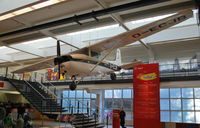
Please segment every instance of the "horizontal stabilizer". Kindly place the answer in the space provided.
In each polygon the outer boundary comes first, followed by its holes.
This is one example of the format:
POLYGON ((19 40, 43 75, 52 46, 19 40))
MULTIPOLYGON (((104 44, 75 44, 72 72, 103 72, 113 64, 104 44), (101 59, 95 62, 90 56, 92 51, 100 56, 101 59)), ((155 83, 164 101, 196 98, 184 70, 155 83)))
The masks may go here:
POLYGON ((143 62, 141 61, 134 61, 134 62, 127 64, 119 66, 123 69, 126 69, 124 70, 130 69, 137 65, 143 64, 143 62))

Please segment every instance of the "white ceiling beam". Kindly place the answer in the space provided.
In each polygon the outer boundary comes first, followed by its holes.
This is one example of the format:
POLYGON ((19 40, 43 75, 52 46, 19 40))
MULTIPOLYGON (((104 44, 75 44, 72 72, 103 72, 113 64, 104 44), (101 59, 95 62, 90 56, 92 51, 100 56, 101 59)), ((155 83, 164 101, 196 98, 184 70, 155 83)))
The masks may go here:
MULTIPOLYGON (((67 45, 68 45, 77 49, 79 49, 79 48, 69 43, 58 38, 52 33, 48 30, 40 30, 39 32, 43 34, 56 40, 59 40, 67 45)), ((33 25, 32 24, 28 22, 24 19, 13 18, 13 20, 14 20, 19 23, 20 23, 26 27, 32 27, 33 25)))
MULTIPOLYGON (((115 13, 116 14, 110 14, 110 15, 112 18, 114 20, 127 31, 131 31, 130 30, 124 23, 123 20, 120 16, 115 13)), ((155 58, 153 50, 145 43, 141 40, 138 41, 146 48, 144 49, 146 49, 149 56, 151 62, 152 62, 152 58, 155 58)), ((103 0, 95 0, 95 1, 101 8, 105 9, 109 7, 103 0)))
MULTIPOLYGON (((124 24, 122 19, 119 15, 115 14, 110 14, 110 15, 113 19, 114 20, 127 31, 131 30, 124 24)), ((100 7, 104 9, 109 8, 109 6, 102 0, 95 0, 95 1, 100 7)))
POLYGON ((32 47, 24 44, 14 44, 16 45, 12 45, 6 46, 13 49, 18 50, 22 52, 23 52, 33 55, 40 57, 46 57, 45 53, 41 50, 37 48, 32 47))

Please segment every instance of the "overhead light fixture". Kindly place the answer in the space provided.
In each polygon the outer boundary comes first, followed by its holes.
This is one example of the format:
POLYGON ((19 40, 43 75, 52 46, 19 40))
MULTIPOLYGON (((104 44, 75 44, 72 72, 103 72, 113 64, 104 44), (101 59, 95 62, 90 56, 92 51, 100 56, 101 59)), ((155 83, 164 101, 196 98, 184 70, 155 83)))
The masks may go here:
POLYGON ((31 11, 35 9, 32 8, 30 7, 26 7, 28 8, 21 9, 13 12, 13 14, 18 15, 20 15, 31 11))
POLYGON ((52 5, 60 2, 59 0, 48 0, 50 1, 46 1, 32 6, 32 8, 37 9, 38 9, 52 5))
POLYGON ((42 2, 29 7, 24 8, 17 10, 13 12, 8 13, 4 15, 0 16, 0 21, 8 19, 18 15, 24 14, 28 12, 30 12, 34 10, 46 7, 52 5, 65 1, 67 0, 48 0, 43 2, 42 2))
POLYGON ((2 16, 0 16, 0 21, 10 18, 16 15, 13 15, 15 14, 9 13, 7 14, 6 14, 2 16))

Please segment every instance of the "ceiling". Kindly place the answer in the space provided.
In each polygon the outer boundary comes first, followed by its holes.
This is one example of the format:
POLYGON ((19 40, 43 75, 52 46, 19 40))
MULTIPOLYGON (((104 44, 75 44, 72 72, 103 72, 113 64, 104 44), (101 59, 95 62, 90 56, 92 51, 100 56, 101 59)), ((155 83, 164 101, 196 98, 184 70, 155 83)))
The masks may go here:
MULTIPOLYGON (((46 7, 39 9, 1 21, 0 22, 0 42, 1 46, 6 46, 13 49, 10 45, 16 44, 28 41, 42 38, 47 37, 57 38, 57 34, 58 35, 65 33, 69 33, 77 31, 84 30, 101 26, 109 25, 114 24, 120 24, 125 30, 126 28, 124 23, 129 21, 147 18, 149 17, 172 13, 182 9, 189 8, 195 8, 195 4, 194 4, 193 0, 153 0, 156 2, 151 4, 152 0, 149 0, 149 5, 141 3, 148 1, 142 0, 65 0, 65 1, 46 7), (124 11, 120 11, 118 7, 117 13, 106 13, 100 16, 96 17, 95 11, 101 10, 112 7, 137 2, 141 2, 138 5, 124 11), (83 14, 88 13, 92 13, 94 10, 94 14, 93 19, 91 16, 82 20, 75 20, 68 22, 67 19, 77 17, 83 14), (50 22, 60 21, 61 19, 65 19, 66 23, 62 21, 62 24, 49 25, 50 22), (20 30, 24 30, 28 28, 34 28, 34 27, 38 29, 29 29, 32 31, 28 31, 20 33, 20 30), (45 25, 49 26, 43 28, 37 26, 41 26, 45 25)), ((42 59, 39 55, 38 57, 34 59, 19 61, 25 64, 29 64, 42 59)), ((159 56, 159 54, 157 50, 162 44, 157 45, 153 45, 151 46, 159 56)), ((14 65, 19 62, 17 60, 16 63, 10 62, 0 63, 1 66, 9 64, 14 65)), ((30 54, 31 51, 27 52, 20 48, 20 51, 27 53, 25 54, 30 54)), ((139 53, 142 48, 138 48, 139 53)), ((126 56, 125 52, 121 54, 126 56)), ((19 49, 14 48, 14 50, 19 50, 19 49)))
MULTIPOLYGON (((94 10, 103 10, 100 4, 104 3, 104 6, 111 7, 128 3, 137 1, 135 0, 83 0, 85 1, 77 0, 66 0, 66 1, 50 6, 43 8, 14 17, 10 18, 6 20, 0 21, 0 40, 3 44, 7 45, 15 43, 18 43, 45 37, 49 36, 45 32, 37 31, 25 32, 27 33, 4 36, 1 35, 3 34, 17 30, 50 22, 74 16, 74 15, 78 15, 90 12, 94 10)), ((175 12, 178 10, 185 8, 194 8, 194 4, 192 0, 174 0, 172 1, 162 2, 157 4, 149 5, 150 6, 135 7, 135 9, 131 9, 126 11, 124 11, 117 13, 118 16, 122 22, 126 22, 132 20, 141 19, 158 15, 175 12)), ((110 15, 104 15, 100 17, 96 17, 100 20, 98 22, 94 19, 88 18, 84 20, 80 21, 82 25, 77 24, 75 21, 67 24, 55 25, 55 27, 51 27, 46 29, 39 29, 48 32, 53 36, 64 33, 69 33, 74 31, 78 31, 82 29, 86 29, 93 28, 99 26, 103 26, 116 23, 114 19, 112 19, 110 15)), ((159 0, 162 1, 164 0, 159 0)))

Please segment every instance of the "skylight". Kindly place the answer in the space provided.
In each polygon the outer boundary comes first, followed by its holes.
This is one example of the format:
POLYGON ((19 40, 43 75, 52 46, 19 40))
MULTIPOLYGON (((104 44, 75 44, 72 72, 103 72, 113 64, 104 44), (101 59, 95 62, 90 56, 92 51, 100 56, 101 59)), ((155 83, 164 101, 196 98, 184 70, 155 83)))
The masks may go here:
POLYGON ((11 12, 4 15, 0 16, 0 21, 5 20, 9 18, 13 17, 17 15, 26 14, 24 13, 30 12, 34 10, 42 8, 55 4, 65 1, 67 0, 47 0, 49 1, 45 1, 34 5, 29 7, 24 8, 11 12))

